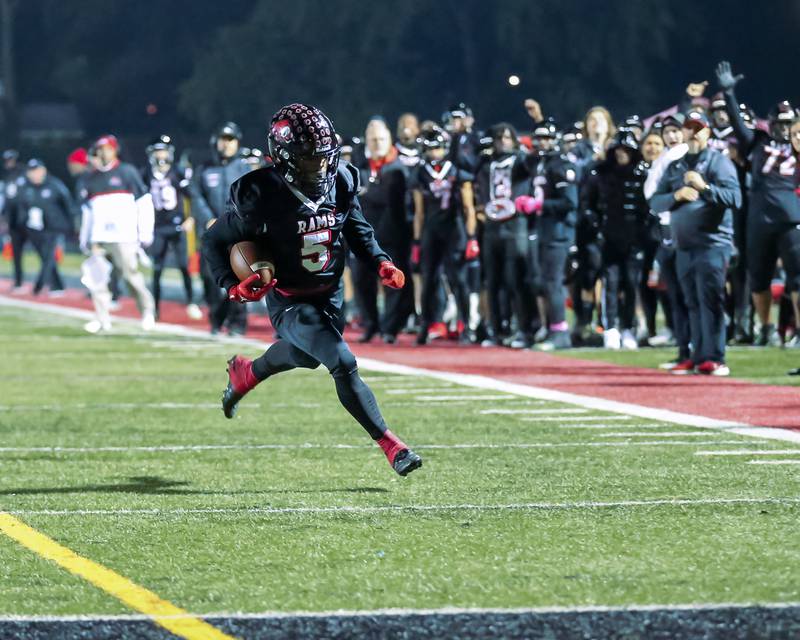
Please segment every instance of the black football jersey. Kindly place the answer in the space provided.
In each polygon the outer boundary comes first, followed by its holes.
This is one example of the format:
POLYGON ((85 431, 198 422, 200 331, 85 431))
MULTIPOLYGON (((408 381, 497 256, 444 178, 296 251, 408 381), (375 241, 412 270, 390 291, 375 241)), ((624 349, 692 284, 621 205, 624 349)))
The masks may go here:
POLYGON ((417 167, 412 184, 412 188, 421 192, 424 200, 425 225, 440 224, 451 224, 461 213, 461 185, 465 182, 470 182, 474 179, 471 174, 457 168, 453 161, 447 160, 440 165, 424 162, 417 167))
POLYGON ((752 181, 751 186, 751 206, 754 211, 767 209, 770 213, 770 218, 777 222, 791 221, 800 224, 800 199, 795 192, 800 182, 800 169, 797 162, 797 157, 789 143, 778 143, 764 132, 757 131, 755 142, 750 156, 752 181))
POLYGON ((203 254, 218 284, 226 289, 240 282, 230 268, 229 251, 231 246, 243 240, 255 241, 273 261, 278 290, 293 295, 312 295, 334 290, 338 286, 344 269, 346 254, 345 244, 358 258, 374 263, 376 270, 380 262, 391 259, 378 245, 372 228, 364 217, 356 194, 359 188, 358 171, 351 165, 341 165, 333 189, 319 202, 313 202, 287 183, 273 165, 244 175, 232 184, 226 211, 203 236, 203 254))
POLYGON ((178 230, 185 219, 185 212, 182 177, 173 166, 165 175, 155 171, 148 167, 143 173, 144 182, 152 197, 155 214, 155 228, 163 230, 167 229, 178 230))

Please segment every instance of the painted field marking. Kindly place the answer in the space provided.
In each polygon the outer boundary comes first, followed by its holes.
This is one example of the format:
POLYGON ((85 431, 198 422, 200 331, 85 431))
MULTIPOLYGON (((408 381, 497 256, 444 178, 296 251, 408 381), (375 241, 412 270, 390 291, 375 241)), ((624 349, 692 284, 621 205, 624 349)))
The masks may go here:
MULTIPOLYGON (((544 614, 577 613, 656 612, 687 611, 694 612, 713 611, 721 609, 746 609, 753 608, 777 610, 800 608, 800 602, 787 602, 765 603, 760 602, 732 603, 714 603, 660 604, 614 606, 606 605, 546 606, 527 608, 477 608, 447 607, 435 609, 391 608, 368 610, 298 611, 228 612, 224 611, 199 614, 185 614, 193 617, 202 616, 211 619, 249 620, 300 618, 380 617, 391 616, 426 616, 435 615, 446 616, 502 614, 544 614)), ((91 622, 140 621, 147 620, 148 616, 133 614, 23 615, 0 615, 0 622, 91 622)))
POLYGON ((491 395, 473 396, 467 399, 462 395, 458 395, 450 396, 446 395, 428 396, 415 396, 412 400, 419 403, 438 402, 445 402, 453 400, 459 400, 472 403, 472 402, 489 401, 501 401, 508 400, 515 401, 518 399, 512 395, 505 394, 503 395, 491 395))
POLYGON ((764 497, 760 498, 707 498, 685 499, 653 499, 610 501, 581 501, 556 503, 540 502, 497 504, 464 504, 357 506, 305 507, 214 507, 163 509, 155 508, 139 509, 9 510, 5 513, 23 516, 60 516, 151 515, 155 516, 172 515, 237 514, 260 514, 271 515, 294 514, 362 514, 412 512, 466 511, 548 511, 627 508, 715 506, 766 504, 794 506, 800 504, 800 497, 764 497))
MULTIPOLYGON (((606 433, 597 434, 597 436, 602 438, 623 437, 664 437, 668 438, 673 437, 708 437, 708 431, 692 432, 683 432, 628 432, 606 433)), ((718 434, 721 436, 724 434, 718 434)))
POLYGON ((753 450, 743 454, 741 450, 725 451, 699 451, 695 452, 695 455, 702 456, 728 456, 751 455, 761 456, 784 455, 796 455, 800 454, 800 450, 796 449, 791 449, 789 450, 753 450))
POLYGON ((445 391, 449 393, 457 392, 458 393, 472 393, 474 390, 470 388, 446 387, 417 387, 407 386, 409 387, 386 389, 382 392, 391 395, 407 395, 421 393, 434 393, 440 391, 445 391))
MULTIPOLYGON (((78 447, 0 447, 0 453, 49 453, 58 454, 81 453, 167 452, 235 450, 305 450, 309 449, 374 450, 374 446, 366 444, 324 444, 305 443, 301 444, 237 444, 182 445, 124 446, 78 447)), ((591 442, 495 443, 416 444, 414 449, 425 450, 487 449, 537 449, 583 447, 611 447, 668 446, 727 445, 734 444, 751 445, 746 441, 737 440, 715 441, 691 441, 683 442, 669 440, 665 441, 621 442, 591 442)), ((749 455, 749 451, 743 449, 742 455, 749 455)))
MULTIPOLYGON (((714 430, 724 430, 732 434, 800 444, 800 431, 780 428, 764 428, 745 423, 718 419, 692 414, 611 400, 500 380, 484 376, 427 369, 385 362, 370 358, 359 358, 359 367, 366 371, 389 374, 400 379, 404 376, 423 376, 431 380, 440 380, 484 390, 501 392, 528 398, 569 404, 585 408, 638 417, 663 422, 714 430)), ((204 331, 167 323, 157 323, 153 333, 206 339, 232 345, 265 348, 270 343, 248 338, 224 336, 211 336, 204 331)), ((44 303, 35 303, 0 295, 0 306, 4 306, 51 313, 84 321, 94 318, 93 312, 44 303)), ((139 319, 115 317, 113 321, 138 331, 139 319)))
POLYGON ((187 640, 232 640, 233 636, 226 634, 199 618, 192 616, 185 610, 161 598, 156 594, 102 565, 79 555, 40 532, 32 528, 11 514, 0 512, 0 531, 10 538, 39 556, 57 564, 71 573, 84 579, 103 591, 123 602, 127 606, 143 614, 172 633, 187 640), (171 616, 186 616, 177 619, 171 616))
POLYGON ((480 410, 478 413, 482 415, 491 415, 495 414, 500 415, 506 415, 527 414, 544 415, 556 413, 567 414, 585 414, 590 412, 586 409, 574 408, 559 408, 556 407, 548 409, 488 409, 480 410))
POLYGON ((765 465, 800 465, 800 460, 751 460, 748 464, 765 465))
MULTIPOLYGON (((117 410, 138 409, 210 409, 221 410, 221 403, 185 403, 163 402, 161 403, 86 403, 64 404, 34 405, 0 405, 0 412, 25 411, 60 411, 65 410, 69 411, 76 410, 104 410, 113 409, 117 410)), ((260 408, 261 404, 256 403, 247 405, 254 408, 260 408)), ((270 404, 271 408, 277 406, 270 404)))
POLYGON ((584 416, 576 417, 572 416, 562 417, 557 416, 547 417, 520 417, 519 420, 529 422, 581 422, 604 421, 609 421, 613 422, 618 421, 624 421, 631 420, 633 416, 621 415, 607 415, 599 416, 595 415, 593 416, 584 416))
POLYGON ((613 429, 631 429, 644 428, 651 429, 672 428, 677 426, 673 424, 645 423, 627 423, 623 424, 617 423, 581 424, 568 424, 557 425, 564 429, 594 429, 598 430, 613 429))

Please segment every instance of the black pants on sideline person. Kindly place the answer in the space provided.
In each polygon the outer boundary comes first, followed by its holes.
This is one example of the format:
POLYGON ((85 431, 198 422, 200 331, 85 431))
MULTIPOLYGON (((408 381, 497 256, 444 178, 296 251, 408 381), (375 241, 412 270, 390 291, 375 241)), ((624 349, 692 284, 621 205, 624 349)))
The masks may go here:
POLYGON ((681 362, 691 358, 690 345, 690 332, 689 313, 678 276, 676 261, 676 250, 672 247, 660 246, 655 257, 661 268, 661 276, 666 283, 672 318, 672 325, 673 335, 678 348, 678 357, 681 362))
POLYGON ((606 244, 603 249, 603 274, 605 295, 603 309, 603 324, 605 329, 618 328, 622 330, 633 330, 635 326, 635 313, 638 285, 641 277, 642 257, 636 247, 624 248, 610 244, 606 244), (623 303, 619 302, 619 295, 623 295, 623 303))
MULTIPOLYGON (((355 291, 356 301, 362 317, 365 334, 374 334, 379 332, 388 337, 395 337, 405 326, 408 318, 414 311, 414 295, 412 278, 406 279, 406 286, 399 290, 383 286, 384 300, 383 316, 379 318, 377 301, 379 282, 374 266, 353 258, 350 263, 355 291)), ((410 257, 410 247, 395 247, 388 243, 381 245, 401 271, 407 274, 411 274, 410 257)))
POLYGON ((58 270, 55 253, 60 233, 55 231, 48 231, 28 231, 28 236, 40 259, 41 263, 40 271, 34 286, 33 293, 37 294, 41 291, 45 284, 49 284, 51 291, 61 291, 65 288, 62 279, 58 270))
POLYGON ((730 247, 710 247, 684 250, 678 249, 676 253, 677 272, 688 309, 692 348, 692 360, 696 365, 708 361, 724 364, 725 358, 726 333, 724 308, 725 300, 725 282, 730 253, 730 247))
POLYGON ((421 243, 422 309, 422 328, 424 333, 435 320, 439 306, 437 302, 440 289, 440 269, 443 269, 449 286, 455 298, 458 311, 458 318, 467 326, 469 318, 469 291, 467 282, 464 256, 467 237, 462 225, 438 228, 428 227, 423 230, 421 243))
POLYGON ((23 227, 9 230, 13 255, 14 287, 21 287, 24 277, 22 261, 23 253, 25 245, 28 239, 28 230, 23 227))
POLYGON ((166 262, 167 254, 171 251, 177 268, 181 273, 187 304, 192 304, 193 300, 192 282, 188 269, 187 243, 185 233, 171 228, 166 230, 156 229, 153 243, 150 248, 150 252, 153 262, 153 295, 157 311, 158 312, 161 295, 161 279, 166 262))
POLYGON ((566 318, 566 289, 564 283, 566 263, 571 242, 549 241, 540 236, 539 241, 539 259, 541 267, 541 275, 542 289, 547 305, 547 312, 548 316, 545 321, 551 325, 556 325, 564 322, 566 318))

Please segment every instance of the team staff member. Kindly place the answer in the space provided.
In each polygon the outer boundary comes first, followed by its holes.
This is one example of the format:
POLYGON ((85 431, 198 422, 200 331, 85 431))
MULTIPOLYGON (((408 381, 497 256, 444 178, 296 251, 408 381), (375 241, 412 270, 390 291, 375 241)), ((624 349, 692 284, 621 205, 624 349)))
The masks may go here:
POLYGON ((800 227, 800 199, 795 192, 798 185, 798 156, 800 152, 800 124, 794 111, 787 102, 780 103, 772 112, 770 118, 770 133, 748 128, 742 116, 734 89, 741 76, 734 76, 729 63, 721 62, 717 68, 717 80, 725 95, 726 107, 737 140, 741 157, 750 157, 752 181, 749 193, 747 228, 747 254, 753 303, 762 328, 754 343, 759 346, 781 343, 774 325, 770 322, 771 298, 770 285, 779 255, 787 274, 787 283, 795 310, 795 318, 800 317, 800 227))
POLYGON ((49 174, 44 163, 38 159, 30 159, 26 166, 26 180, 18 191, 15 203, 17 210, 17 218, 23 222, 26 228, 27 237, 33 245, 41 261, 41 268, 33 290, 34 295, 39 294, 46 283, 50 285, 49 294, 54 295, 63 294, 64 285, 58 270, 56 259, 56 247, 60 237, 73 231, 73 221, 75 217, 75 205, 69 191, 62 181, 49 174))
MULTIPOLYGON (((240 127, 234 122, 225 122, 211 137, 212 161, 202 165, 193 172, 193 178, 189 186, 193 214, 199 239, 201 239, 209 224, 224 213, 231 186, 235 180, 249 172, 251 168, 246 159, 240 153, 242 134, 240 127)), ((201 274, 206 302, 208 306, 211 332, 217 333, 227 324, 228 330, 233 336, 245 333, 247 321, 245 305, 231 305, 224 293, 216 284, 206 267, 201 267, 201 274)))
MULTIPOLYGON (((395 263, 404 273, 410 273, 410 261, 412 237, 412 226, 406 203, 406 170, 399 157, 398 148, 392 144, 390 129, 382 118, 373 118, 367 125, 365 134, 366 160, 360 171, 361 187, 359 198, 365 218, 374 229, 376 239, 387 252, 394 257, 395 263)), ((399 290, 384 286, 384 311, 382 319, 378 317, 377 298, 378 279, 371 266, 357 259, 351 263, 356 296, 364 325, 364 332, 359 341, 368 343, 379 331, 386 343, 394 343, 398 334, 414 310, 413 290, 411 283, 399 290)))
MULTIPOLYGON (((476 231, 476 217, 473 198, 472 175, 459 169, 453 161, 447 160, 449 135, 439 127, 435 126, 423 131, 420 141, 423 151, 423 161, 417 169, 412 180, 412 192, 415 214, 413 228, 416 249, 411 249, 419 258, 422 276, 422 323, 417 338, 417 345, 427 344, 429 326, 434 323, 440 284, 440 272, 443 267, 450 289, 455 297, 459 320, 465 328, 469 326, 469 290, 466 277, 465 262, 477 258, 479 253, 476 231)), ((469 332, 466 328, 460 339, 470 340, 469 332)))
POLYGON ((358 171, 351 165, 339 165, 340 148, 330 119, 317 108, 303 104, 291 104, 279 110, 272 118, 269 133, 269 153, 275 164, 248 174, 233 184, 228 210, 203 238, 204 256, 218 284, 228 290, 233 301, 266 299, 270 318, 280 336, 262 356, 252 361, 236 355, 229 362, 229 382, 222 398, 225 416, 232 419, 239 401, 258 384, 272 376, 298 367, 313 369, 322 364, 330 371, 341 403, 383 450, 392 468, 402 477, 421 466, 423 460, 388 429, 373 394, 360 377, 356 360, 343 338, 342 280, 345 258, 344 240, 357 257, 371 264, 385 285, 401 289, 406 278, 376 242, 372 228, 363 217, 358 200, 358 171), (229 246, 243 240, 254 240, 268 250, 277 269, 268 286, 258 286, 259 274, 240 284, 230 267, 229 246))
POLYGON ((651 201, 654 211, 671 211, 670 226, 676 249, 677 272, 689 312, 692 358, 670 369, 673 374, 697 373, 727 377, 730 372, 725 362, 726 331, 724 306, 726 273, 732 249, 733 223, 733 210, 741 205, 741 194, 736 169, 728 157, 707 146, 711 133, 709 121, 703 112, 693 109, 687 114, 682 133, 689 148, 686 155, 668 166, 651 201))
POLYGON ((10 237, 13 256, 14 290, 20 291, 23 283, 23 271, 22 258, 25 245, 27 241, 27 231, 23 220, 18 218, 16 199, 19 189, 25 182, 24 170, 19 164, 19 152, 14 149, 8 149, 3 152, 2 158, 3 162, 3 172, 2 211, 7 223, 10 237))

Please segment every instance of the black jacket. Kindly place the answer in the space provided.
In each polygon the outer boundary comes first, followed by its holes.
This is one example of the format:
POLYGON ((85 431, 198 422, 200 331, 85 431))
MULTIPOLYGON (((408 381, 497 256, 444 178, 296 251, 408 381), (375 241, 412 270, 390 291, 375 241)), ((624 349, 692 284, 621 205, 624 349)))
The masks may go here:
POLYGON ((375 237, 382 246, 402 247, 410 246, 412 239, 412 221, 407 204, 407 170, 398 158, 382 166, 376 171, 372 171, 368 162, 360 169, 361 189, 358 195, 364 216, 375 232, 375 237))
POLYGON ((34 231, 50 231, 64 233, 71 233, 74 229, 74 220, 78 217, 73 199, 69 191, 62 181, 56 177, 48 174, 41 185, 34 185, 26 180, 19 189, 16 200, 17 218, 18 223, 34 231))

